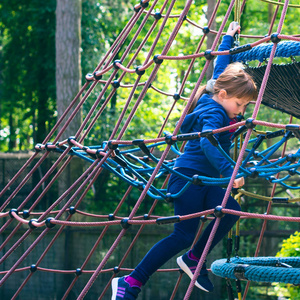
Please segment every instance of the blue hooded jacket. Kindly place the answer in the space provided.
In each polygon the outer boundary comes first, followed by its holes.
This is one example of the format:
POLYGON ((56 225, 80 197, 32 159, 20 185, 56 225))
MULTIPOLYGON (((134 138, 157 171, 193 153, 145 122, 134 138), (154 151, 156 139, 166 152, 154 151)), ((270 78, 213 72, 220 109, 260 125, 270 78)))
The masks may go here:
MULTIPOLYGON (((225 177, 229 177, 232 175, 233 169, 231 165, 224 157, 215 146, 212 145, 207 138, 203 137, 202 138, 188 141, 182 154, 176 160, 175 167, 182 167, 192 169, 201 174, 211 177, 219 178, 221 174, 225 177)), ((204 94, 198 101, 194 111, 185 117, 184 121, 180 129, 182 133, 201 132, 205 130, 212 130, 221 128, 230 125, 231 120, 222 106, 212 99, 213 94, 204 94)), ((213 77, 215 80, 221 74, 230 62, 230 55, 221 55, 223 56, 218 56, 213 77)), ((230 137, 233 132, 226 131, 214 135, 224 150, 229 154, 229 149, 231 144, 230 137)), ((225 35, 219 48, 219 51, 230 49, 234 40, 230 35, 225 35)))

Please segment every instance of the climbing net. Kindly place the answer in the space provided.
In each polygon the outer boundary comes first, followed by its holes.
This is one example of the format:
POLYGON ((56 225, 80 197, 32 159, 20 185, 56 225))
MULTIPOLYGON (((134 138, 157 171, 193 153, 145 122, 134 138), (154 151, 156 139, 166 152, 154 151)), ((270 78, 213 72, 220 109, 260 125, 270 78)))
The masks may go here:
MULTIPOLYGON (((188 0, 179 15, 171 15, 176 1, 155 1, 143 0, 134 7, 132 17, 94 71, 86 76, 85 84, 43 142, 35 146, 35 152, 1 191, 0 197, 10 194, 2 203, 0 217, 4 220, 1 230, 1 234, 14 226, 1 245, 2 256, 1 261, 6 268, 2 271, 1 286, 5 286, 13 274, 24 271, 25 277, 15 290, 12 299, 18 297, 33 275, 43 271, 57 273, 72 273, 76 275, 66 289, 62 298, 66 300, 79 283, 81 274, 88 273, 90 277, 77 295, 77 299, 83 299, 91 289, 100 274, 112 274, 99 294, 100 299, 109 294, 110 281, 121 271, 129 271, 123 265, 133 246, 146 225, 167 224, 198 217, 203 220, 212 219, 208 215, 215 214, 216 222, 192 280, 183 299, 189 299, 222 215, 226 213, 235 214, 245 218, 258 218, 264 220, 255 256, 257 256, 268 220, 300 222, 300 218, 270 215, 271 203, 286 203, 300 201, 296 198, 274 197, 277 185, 290 189, 300 189, 289 183, 291 177, 298 175, 300 150, 286 154, 287 142, 300 139, 300 127, 291 120, 286 125, 257 120, 257 114, 262 103, 273 108, 299 117, 299 70, 296 62, 288 70, 282 71, 279 66, 273 66, 274 56, 283 57, 298 56, 300 51, 300 35, 286 35, 281 33, 288 8, 300 8, 297 4, 273 2, 276 8, 268 34, 264 36, 240 36, 240 41, 244 38, 256 40, 252 43, 239 45, 230 50, 217 52, 216 48, 231 14, 235 8, 236 21, 240 21, 240 16, 246 3, 231 1, 218 31, 211 29, 222 1, 218 1, 206 26, 200 26, 190 19, 188 14, 193 1, 188 0), (248 62, 252 60, 265 61, 265 67, 249 68, 258 83, 260 90, 257 102, 252 107, 252 117, 232 125, 208 132, 196 132, 188 134, 180 134, 179 129, 191 105, 192 101, 214 57, 231 53, 233 60, 248 62), (173 169, 174 158, 180 154, 186 141, 206 137, 234 167, 232 178, 210 178, 196 174, 190 178, 179 173, 173 169), (103 227, 102 232, 91 247, 90 253, 76 270, 56 270, 43 267, 43 261, 63 232, 68 226, 81 227, 103 227), (153 216, 154 208, 160 200, 171 201, 185 191, 190 184, 221 185, 227 188, 222 204, 218 208, 184 216, 153 216), (124 140, 124 135, 149 89, 168 97, 173 97, 173 101, 156 138, 124 140), (128 184, 128 189, 113 212, 103 216, 88 213, 80 209, 80 205, 103 170, 108 170, 128 184), (261 178, 274 184, 270 197, 253 194, 242 189, 233 190, 237 199, 244 195, 270 202, 265 214, 232 211, 225 208, 236 176, 243 176, 247 178, 261 178), (108 140, 97 146, 84 145, 89 133, 119 88, 131 89, 128 98, 108 140), (37 214, 34 210, 75 156, 89 163, 85 171, 42 213, 37 214), (164 63, 172 60, 190 60, 189 66, 176 93, 166 92, 155 86, 155 78, 164 63), (173 56, 168 55, 179 31, 186 23, 204 32, 193 54, 173 56), (103 86, 97 98, 75 135, 61 141, 64 132, 98 84, 103 86), (47 157, 53 155, 58 158, 16 208, 10 206, 12 201, 47 157), (122 225, 121 230, 97 267, 91 271, 86 268, 108 229, 116 225, 122 225), (140 225, 136 235, 117 267, 105 269, 107 262, 115 253, 131 225, 140 225), (232 147, 236 159, 230 158, 219 145, 214 135, 224 131, 238 129, 233 136, 232 147), (190 97, 184 97, 182 93, 197 60, 205 60, 204 65, 190 97), (166 193, 166 183, 173 172, 187 181, 184 188, 176 194, 166 193), (177 22, 160 54, 154 53, 169 18, 176 18, 177 22), (286 79, 290 73, 295 80, 290 79, 288 89, 280 88, 274 97, 271 74, 276 71, 286 79), (133 188, 141 191, 130 213, 125 217, 118 216, 121 206, 125 203, 133 188), (165 128, 173 111, 180 101, 184 102, 182 114, 171 134, 165 128), (139 67, 134 65, 140 52, 156 28, 157 34, 147 56, 139 67), (37 228, 42 228, 36 239, 17 257, 12 257, 14 252, 32 233, 37 228), (34 253, 45 237, 52 235, 43 252, 34 257, 35 261, 26 265, 29 254, 34 253), (138 216, 137 212, 147 195, 153 200, 152 206, 144 216, 138 216), (72 220, 75 213, 94 218, 107 218, 96 222, 77 222, 72 220), (137 48, 133 48, 146 22, 152 24, 137 48), (215 38, 209 50, 202 50, 207 34, 213 34, 215 38), (122 80, 133 74, 135 79, 134 84, 122 84, 122 80), (137 27, 127 46, 123 47, 133 30, 137 27), (113 59, 122 48, 122 57, 118 60, 113 59), (157 146, 163 149, 158 156, 154 150, 157 146), (111 86, 111 91, 103 102, 103 96, 111 86), (262 145, 266 141, 273 144, 265 149, 262 145), (19 184, 12 191, 11 186, 21 178, 19 184), (157 178, 164 179, 160 187, 156 183, 157 178), (51 229, 55 226, 59 227, 53 237, 51 229), (273 158, 278 151, 282 151, 280 158, 273 158), (43 186, 42 192, 37 196, 37 191, 43 186), (279 24, 275 29, 276 16, 279 24), (39 217, 28 220, 31 215, 39 217), (143 75, 148 78, 142 83, 143 75), (143 90, 136 93, 139 86, 143 90), (27 166, 32 166, 27 174, 27 166), (128 64, 124 63, 129 55, 128 64), (28 226, 24 233, 24 224, 28 226), (278 97, 279 90, 283 95, 278 97)), ((230 258, 215 264, 213 271, 220 276, 236 279, 255 280, 246 271, 245 263, 251 265, 254 261, 232 259, 233 264, 238 264, 238 268, 228 271, 230 258)), ((296 258, 293 262, 277 261, 278 268, 284 264, 299 270, 299 262, 296 258)), ((181 273, 170 298, 175 298, 181 278, 181 273)), ((272 281, 288 282, 278 276, 272 281)), ((298 276, 291 284, 300 284, 298 276)), ((249 282, 243 294, 246 298, 249 282)), ((196 239, 203 228, 203 221, 196 239)), ((275 75, 280 84, 284 82, 275 75)), ((163 271, 179 271, 177 269, 163 271)))

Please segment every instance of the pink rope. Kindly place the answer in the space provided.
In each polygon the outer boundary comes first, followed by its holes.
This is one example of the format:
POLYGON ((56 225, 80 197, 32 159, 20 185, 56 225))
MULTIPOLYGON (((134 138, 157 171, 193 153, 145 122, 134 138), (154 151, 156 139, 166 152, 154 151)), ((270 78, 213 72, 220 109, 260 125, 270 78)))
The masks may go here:
MULTIPOLYGON (((85 260, 81 267, 81 269, 84 269, 94 252, 96 251, 97 247, 107 231, 109 227, 107 224, 103 230, 102 230, 101 234, 94 245, 89 254, 85 260)), ((132 189, 132 186, 130 186, 127 190, 120 202, 115 210, 114 215, 118 212, 121 207, 121 206, 127 198, 130 193, 132 189)), ((67 297, 67 296, 76 282, 78 278, 77 276, 72 282, 66 292, 63 298, 64 299, 68 298, 67 297)))
MULTIPOLYGON (((184 298, 185 300, 189 298, 191 294, 194 287, 195 282, 200 273, 201 268, 208 253, 210 246, 215 235, 215 234, 220 222, 220 219, 216 219, 210 235, 207 242, 195 271, 193 278, 190 283, 184 298)), ((232 0, 224 17, 224 19, 220 27, 219 32, 212 46, 213 51, 216 47, 217 43, 219 39, 231 12, 233 8, 235 1, 236 0, 232 0)), ((231 179, 229 183, 229 185, 223 200, 222 205, 223 207, 223 202, 227 203, 226 202, 229 195, 228 189, 232 187, 233 183, 233 179, 236 175, 235 170, 237 174, 238 165, 239 167, 238 162, 237 162, 231 179)), ((207 69, 206 66, 208 67, 208 62, 206 62, 206 64, 202 72, 194 90, 191 96, 190 103, 191 105, 192 100, 194 97, 194 95, 198 89, 198 88, 207 69)), ((177 125, 179 130, 182 123, 182 122, 179 121, 177 125)), ((187 105, 187 110, 189 109, 189 105, 187 105)), ((186 112, 187 111, 184 111, 184 117, 186 112)))
MULTIPOLYGON (((117 124, 115 128, 117 128, 119 124, 117 124)), ((68 293, 68 291, 67 291, 65 297, 68 293)), ((114 131, 112 134, 113 137, 114 133, 114 131)), ((145 40, 148 38, 146 37, 144 40, 145 40)), ((140 48, 140 50, 142 46, 141 44, 140 48)), ((142 23, 141 28, 143 25, 142 23)), ((134 57, 132 60, 133 62, 134 57)), ((128 99, 127 104, 129 101, 128 99)), ((153 6, 155 4, 154 2, 153 6)), ((131 63, 132 62, 128 63, 131 64, 131 63)), ((135 90, 135 89, 136 88, 132 89, 135 90)), ((124 108, 123 111, 125 110, 124 108)), ((73 282, 72 285, 74 282, 73 280, 73 282)), ((129 98, 131 98, 130 96, 129 98)))
MULTIPOLYGON (((54 225, 58 225, 76 227, 96 227, 117 225, 121 225, 124 218, 120 217, 115 217, 116 220, 112 221, 89 222, 69 221, 70 220, 64 221, 55 219, 51 219, 50 223, 54 225)), ((241 212, 224 208, 223 207, 222 212, 230 214, 237 215, 241 217, 250 218, 256 218, 264 220, 284 221, 289 222, 300 222, 300 217, 287 217, 283 216, 269 215, 253 213, 241 212)), ((128 224, 133 225, 152 225, 157 224, 157 219, 164 218, 168 218, 160 216, 150 220, 142 220, 138 217, 128 220, 128 224)), ((182 221, 203 216, 214 213, 214 209, 204 211, 200 212, 181 216, 178 215, 180 221, 182 221)), ((14 212, 11 212, 12 216, 18 221, 23 224, 27 225, 30 221, 24 219, 19 216, 14 212)), ((42 227, 46 226, 44 221, 31 221, 33 226, 38 227, 42 227)), ((96 217, 108 217, 106 216, 101 216, 90 214, 84 214, 84 215, 96 217)), ((211 220, 212 218, 207 217, 211 220)))
MULTIPOLYGON (((122 230, 116 241, 112 246, 108 253, 109 255, 106 255, 103 263, 100 264, 95 273, 90 279, 89 281, 79 296, 79 299, 82 299, 89 289, 90 287, 96 279, 100 271, 110 255, 113 251, 125 233, 124 230, 122 230)), ((145 196, 146 195, 145 190, 147 191, 155 177, 155 172, 157 173, 159 168, 157 166, 156 171, 154 169, 154 174, 151 176, 149 181, 132 211, 129 216, 130 220, 135 214, 137 210, 145 196)), ((189 0, 190 4, 186 5, 184 9, 182 14, 182 18, 179 19, 177 24, 167 43, 162 52, 163 55, 165 53, 170 46, 175 37, 175 32, 178 30, 175 28, 178 28, 182 22, 183 16, 187 13, 185 12, 189 9, 189 5, 192 3, 189 0)), ((147 82, 151 83, 155 76, 158 70, 159 66, 160 65, 156 65, 153 70, 149 77, 147 82)), ((144 97, 146 93, 148 84, 147 86, 145 86, 140 95, 137 101, 138 104, 144 97)), ((167 15, 169 15, 171 11, 174 4, 173 0, 167 12, 167 15)), ((120 134, 124 134, 122 130, 120 134)), ((162 160, 161 163, 159 164, 162 164, 162 160)))
MULTIPOLYGON (((75 111, 73 113, 75 116, 75 111)), ((85 98, 87 95, 86 93, 85 98)), ((63 126, 62 131, 64 128, 63 126)), ((122 39, 125 40, 125 38, 122 39)), ((79 192, 75 193, 76 194, 79 192)), ((115 51, 117 51, 116 49, 115 51)), ((133 26, 133 25, 132 24, 132 26, 133 26)), ((70 190, 70 189, 69 188, 69 190, 70 190)), ((65 193, 64 192, 64 194, 65 194, 65 193)), ((62 199, 61 198, 61 200, 62 200, 62 199)), ((25 235, 24 236, 25 238, 25 235)), ((15 263, 15 265, 16 265, 16 264, 15 263)))
MULTIPOLYGON (((255 257, 257 257, 259 253, 264 235, 267 225, 267 220, 265 219, 262 225, 262 227, 259 238, 254 256, 255 257)), ((245 300, 250 286, 250 281, 248 281, 244 290, 243 299, 244 300, 245 300)), ((272 188, 271 195, 271 197, 274 197, 277 185, 277 183, 275 182, 272 188)), ((272 202, 270 202, 267 207, 266 215, 267 214, 268 216, 271 210, 272 202)), ((287 140, 284 145, 284 147, 282 151, 281 157, 284 157, 286 149, 287 144, 287 140)), ((292 115, 290 118, 290 125, 292 122, 292 115)), ((279 177, 279 172, 276 176, 277 180, 279 177)))
MULTIPOLYGON (((89 90, 85 95, 71 115, 64 126, 62 127, 55 140, 54 139, 54 143, 56 142, 73 118, 89 95, 92 90, 97 83, 94 83, 89 90)), ((47 152, 40 160, 36 165, 20 184, 18 188, 16 188, 14 192, 7 200, 4 204, 3 206, 6 206, 10 201, 25 184, 39 165, 41 164, 48 154, 47 152)), ((72 105, 76 102, 83 91, 87 85, 86 83, 83 88, 81 90, 71 103, 69 107, 64 113, 56 125, 49 134, 47 138, 45 139, 44 144, 57 128, 58 126, 69 111, 70 110, 72 105)), ((121 40, 120 44, 125 41, 126 36, 121 40)), ((36 188, 41 185, 43 181, 41 180, 36 188)), ((104 62, 105 57, 102 61, 97 68, 104 62)), ((128 22, 128 27, 132 23, 128 22)), ((114 50, 114 51, 118 51, 118 48, 114 50)), ((125 29, 121 32, 123 33, 125 29)), ((8 186, 7 188, 4 190, 7 190, 8 186)), ((2 228, 5 229, 5 227, 2 228)), ((126 28, 127 30, 127 25, 126 28)), ((128 36, 128 31, 127 34, 128 36)))
MULTIPOLYGON (((82 103, 84 99, 85 100, 84 98, 86 98, 87 97, 89 93, 88 92, 85 96, 82 101, 81 101, 82 103)), ((78 135, 81 130, 81 127, 78 132, 78 135)), ((75 110, 73 113, 75 114, 75 110)), ((78 107, 81 105, 76 106, 78 107)), ((86 121, 88 118, 87 116, 86 121)), ((125 38, 122 39, 125 40, 125 38)), ((48 171, 47 175, 49 173, 48 171)), ((18 245, 20 243, 19 241, 18 245)), ((48 187, 50 186, 49 184, 48 187)), ((57 177, 56 175, 55 177, 57 177)), ((132 24, 132 26, 133 26, 133 25, 132 24)), ((99 98, 100 98, 100 97, 99 96, 99 98)), ((83 129, 83 126, 82 127, 83 129)), ((62 128, 62 130, 63 130, 63 129, 62 128)), ((65 165, 66 165, 66 164, 65 163, 65 165)), ((54 181, 54 180, 53 179, 53 181, 54 181)), ((41 181, 40 180, 40 182, 41 182, 41 181)), ((37 189, 37 188, 36 187, 36 189, 37 189)), ((31 194, 32 194, 32 193, 31 192, 31 194)), ((62 199, 61 198, 61 200, 62 200, 62 199)), ((24 237, 25 237, 25 236, 24 235, 24 237)))

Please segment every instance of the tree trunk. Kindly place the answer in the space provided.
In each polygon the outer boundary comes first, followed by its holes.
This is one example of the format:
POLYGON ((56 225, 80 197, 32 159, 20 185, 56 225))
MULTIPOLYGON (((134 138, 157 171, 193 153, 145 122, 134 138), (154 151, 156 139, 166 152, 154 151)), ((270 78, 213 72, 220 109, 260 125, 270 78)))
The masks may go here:
MULTIPOLYGON (((57 108, 58 118, 62 115, 69 105, 69 104, 79 92, 81 84, 81 59, 80 55, 81 37, 81 0, 57 0, 56 15, 56 86, 57 108)), ((58 180, 58 193, 60 197, 71 185, 83 172, 83 161, 79 159, 73 158, 68 166, 64 170, 58 180)), ((61 141, 70 136, 75 136, 81 124, 81 109, 75 117, 64 131, 63 135, 58 139, 61 141)), ((65 253, 69 253, 68 233, 66 233, 65 245, 66 245, 65 253)), ((68 286, 70 283, 70 278, 66 275, 63 279, 64 285, 68 286)), ((76 105, 75 105, 65 119, 59 129, 65 124, 76 105)), ((61 204, 58 205, 58 209, 62 207, 69 197, 66 197, 61 204)), ((69 256, 67 260, 73 260, 69 256)))
MULTIPOLYGON (((81 85, 81 69, 80 65, 81 59, 80 53, 81 39, 81 0, 57 0, 56 17, 56 86, 57 108, 58 118, 60 117, 69 105, 69 104, 78 93, 81 85)), ((65 138, 76 134, 81 122, 81 111, 80 111, 65 131, 64 135, 59 139, 61 140, 65 138)))
POLYGON ((13 114, 14 116, 14 111, 13 107, 11 107, 9 113, 9 126, 10 130, 9 139, 9 152, 12 152, 16 146, 16 141, 15 124, 16 126, 14 119, 13 114))
MULTIPOLYGON (((81 59, 80 55, 81 37, 81 0, 57 0, 56 15, 56 86, 57 108, 58 118, 63 114, 69 105, 69 104, 79 92, 81 84, 81 59)), ((77 165, 77 161, 73 159, 70 164, 59 177, 58 184, 58 191, 60 196, 82 173, 82 163, 77 165), (77 166, 74 170, 73 165, 77 166)), ((70 136, 74 136, 79 128, 81 123, 81 109, 72 121, 64 131, 63 135, 58 139, 61 141, 70 136)), ((73 110, 67 115, 59 129, 65 124, 73 110)))

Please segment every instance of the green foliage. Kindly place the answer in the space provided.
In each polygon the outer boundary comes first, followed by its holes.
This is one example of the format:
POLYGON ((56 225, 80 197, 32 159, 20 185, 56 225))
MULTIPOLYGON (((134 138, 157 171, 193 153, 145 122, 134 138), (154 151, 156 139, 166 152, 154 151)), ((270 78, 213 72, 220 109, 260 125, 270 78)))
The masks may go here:
POLYGON ((0 151, 25 150, 32 148, 33 142, 42 142, 46 135, 53 126, 55 119, 53 116, 55 112, 55 11, 56 0, 50 0, 45 3, 38 1, 14 1, 3 0, 0 6, 0 23, 1 33, 0 40, 2 44, 0 50, 1 61, 0 74, 2 83, 0 87, 1 104, 1 126, 0 151))
MULTIPOLYGON (((1 134, 0 143, 1 151, 32 148, 33 142, 41 142, 52 127, 55 120, 55 40, 55 0, 44 3, 37 1, 11 1, 3 0, 0 7, 1 49, 1 79, 3 83, 0 88, 1 106, 1 134)), ((82 70, 84 75, 93 71, 128 22, 134 14, 133 8, 137 1, 110 1, 84 0, 82 4, 82 70)), ((172 96, 165 96, 149 89, 129 128, 125 133, 124 138, 149 137, 157 137, 158 125, 162 123, 173 101, 172 96)), ((87 138, 86 143, 93 144, 108 140, 131 90, 122 88, 117 90, 106 109, 99 118, 87 138)), ((269 5, 260 1, 248 0, 241 21, 244 34, 252 34, 263 35, 267 33, 270 21, 268 17, 269 5)), ((174 60, 163 63, 153 83, 154 86, 172 95, 181 87, 182 80, 190 62, 189 60, 174 60)), ((167 55, 185 55, 194 53, 195 49, 203 34, 201 30, 185 21, 167 55)), ((192 21, 202 26, 207 25, 206 13, 207 3, 203 0, 198 0, 193 3, 187 16, 192 21)), ((182 96, 188 97, 193 89, 204 64, 205 59, 197 59, 183 90, 182 96)), ((131 66, 133 68, 143 63, 153 44, 164 19, 161 19, 131 66)), ((161 53, 169 38, 177 22, 178 18, 170 18, 166 23, 163 33, 150 57, 161 53)), ((290 9, 286 17, 283 33, 290 34, 297 32, 297 24, 291 20, 299 19, 299 9, 290 9)), ((134 45, 122 64, 127 64, 152 26, 154 18, 150 17, 144 26, 134 45)), ((261 108, 258 119, 283 123, 287 122, 286 116, 276 112, 270 113, 270 109, 261 108)), ((165 129, 172 132, 185 104, 184 101, 178 101, 165 129)), ((121 58, 139 26, 145 14, 143 13, 122 47, 112 60, 121 58)), ((84 105, 84 114, 86 115, 101 92, 103 84, 99 84, 84 105)), ((221 3, 216 20, 218 28, 228 8, 229 0, 221 3)), ((175 2, 172 15, 180 14, 186 2, 182 0, 175 2)), ((136 74, 127 75, 122 80, 123 84, 133 84, 137 78, 136 74)), ((151 67, 142 78, 142 82, 146 81, 152 70, 151 67)), ((143 87, 139 87, 131 102, 136 99, 143 87)), ((111 87, 102 97, 103 102, 111 91, 111 87)), ((278 25, 280 12, 275 21, 274 30, 278 25)), ((248 39, 243 39, 242 44, 248 43, 248 39)), ((205 43, 200 51, 207 49, 205 43)), ((233 12, 230 17, 230 22, 233 18, 233 12)), ((134 106, 130 103, 129 110, 134 106)), ((129 116, 125 114, 124 120, 129 116)), ((163 14, 168 10, 167 6, 163 14)))
MULTIPOLYGON (((281 257, 300 257, 300 232, 296 231, 295 233, 291 235, 288 239, 284 240, 283 241, 281 250, 278 252, 276 256, 281 257)), ((300 291, 299 287, 289 284, 285 285, 281 284, 272 284, 274 285, 274 289, 277 295, 286 297, 285 298, 285 299, 294 300, 299 300, 300 298, 300 291)))
MULTIPOLYGON (((131 1, 124 5, 117 1, 112 11, 110 2, 102 1, 101 5, 96 1, 84 1, 83 6, 83 15, 89 18, 83 17, 83 50, 82 57, 84 74, 93 70, 91 64, 92 58, 98 56, 99 62, 130 18, 134 15, 133 6, 137 2, 131 1), (99 30, 90 30, 96 25, 99 30), (112 22, 112 18, 119 21, 112 22), (89 71, 85 67, 89 65, 89 71)), ((174 100, 171 96, 162 95, 152 89, 148 89, 146 94, 123 138, 127 139, 140 138, 152 138, 157 137, 160 125, 164 122, 166 116, 174 100)), ((103 112, 92 129, 87 139, 89 144, 94 144, 102 140, 108 139, 118 119, 129 96, 130 90, 125 88, 116 90, 115 96, 110 102, 110 107, 103 112)), ((169 61, 161 65, 160 70, 152 84, 157 88, 172 95, 180 88, 183 77, 191 61, 169 61)), ((195 46, 200 40, 202 33, 200 29, 196 29, 186 22, 179 32, 167 55, 189 54, 194 52, 195 46)), ((143 63, 154 43, 163 20, 161 19, 130 67, 134 68, 143 63)), ((156 54, 160 54, 165 46, 178 20, 177 18, 170 18, 165 26, 164 31, 150 57, 151 58, 156 54)), ((123 60, 124 65, 128 64, 154 22, 154 18, 150 16, 129 53, 123 60)), ((188 97, 191 92, 205 62, 206 61, 196 61, 182 95, 188 97)), ((175 107, 165 130, 172 132, 185 104, 183 101, 179 101, 175 107)), ((135 26, 118 53, 112 60, 121 58, 142 22, 143 14, 135 26)), ((206 5, 205 1, 199 1, 193 5, 189 14, 190 19, 197 19, 206 5)), ((84 112, 88 112, 104 85, 98 84, 97 92, 90 97, 84 106, 84 112)), ((122 127, 143 88, 141 85, 137 90, 121 123, 122 127)), ((137 74, 126 74, 120 83, 131 86, 137 79, 137 74)), ((172 14, 179 14, 184 6, 185 1, 177 1, 172 14)), ((140 82, 143 83, 147 80, 153 69, 154 65, 146 71, 140 82)), ((104 101, 111 91, 109 88, 101 100, 104 101)), ((108 79, 108 75, 103 75, 104 79, 108 79)))
POLYGON ((297 231, 287 239, 283 241, 281 250, 277 253, 278 258, 279 257, 300 257, 300 232, 297 231))
POLYGON ((111 1, 83 0, 82 4, 82 69, 84 75, 91 72, 96 68, 99 61, 108 50, 131 17, 135 1, 121 1, 123 0, 111 1))

